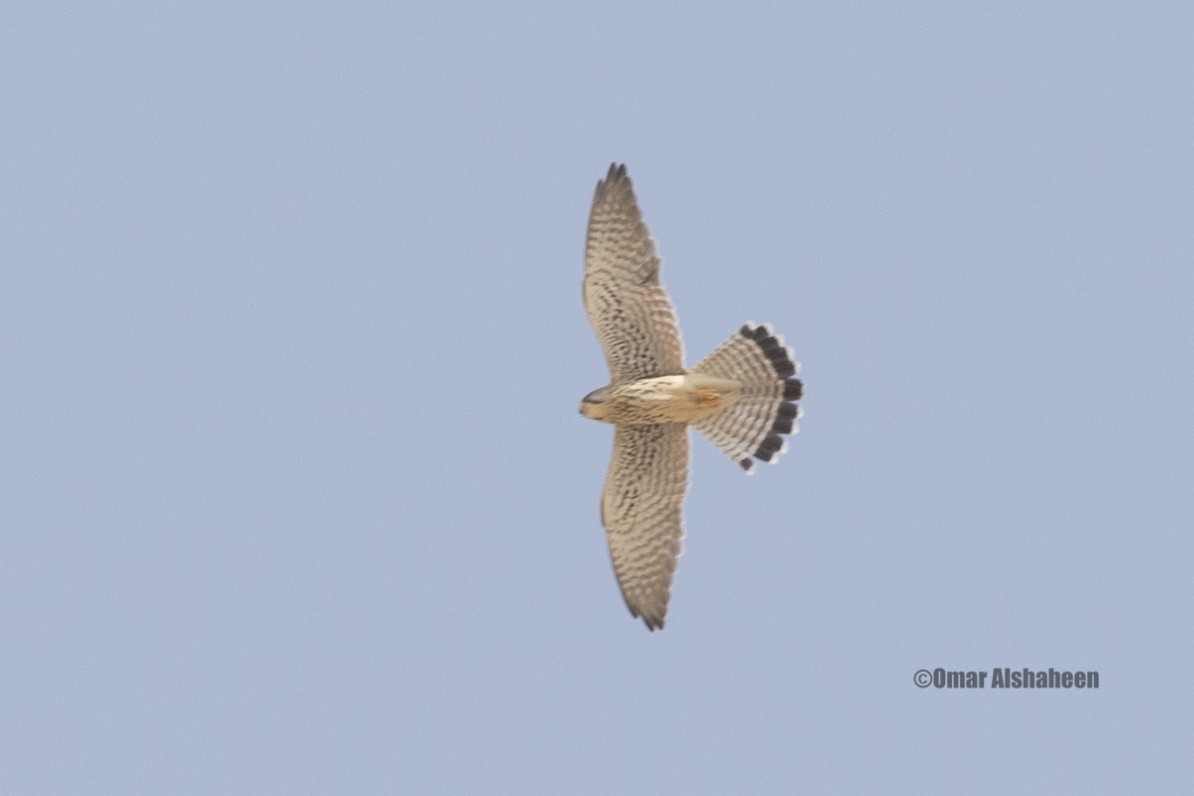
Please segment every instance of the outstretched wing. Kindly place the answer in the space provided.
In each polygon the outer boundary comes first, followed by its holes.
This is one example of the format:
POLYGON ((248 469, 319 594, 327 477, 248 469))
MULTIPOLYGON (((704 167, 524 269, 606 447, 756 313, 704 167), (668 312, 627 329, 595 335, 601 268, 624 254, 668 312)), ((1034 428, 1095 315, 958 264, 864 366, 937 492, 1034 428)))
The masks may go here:
POLYGON ((683 374, 683 350, 674 308, 660 280, 660 261, 652 238, 642 219, 625 166, 612 164, 606 178, 597 185, 588 226, 583 297, 586 311, 607 358, 613 384, 650 377, 683 374))
POLYGON ((681 550, 683 531, 681 507, 688 485, 689 445, 686 425, 679 423, 616 428, 613 454, 602 498, 602 520, 605 527, 613 566, 623 595, 630 612, 644 621, 650 630, 663 627, 673 576, 681 550))

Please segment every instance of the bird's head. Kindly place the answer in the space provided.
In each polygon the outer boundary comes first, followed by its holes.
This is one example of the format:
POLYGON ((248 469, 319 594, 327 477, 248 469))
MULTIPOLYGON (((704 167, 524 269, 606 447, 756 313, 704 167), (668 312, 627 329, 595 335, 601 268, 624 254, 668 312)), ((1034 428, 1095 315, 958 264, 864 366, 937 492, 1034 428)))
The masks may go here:
POLYGON ((608 422, 608 402, 610 387, 608 386, 591 392, 582 399, 580 406, 580 414, 595 420, 608 422))

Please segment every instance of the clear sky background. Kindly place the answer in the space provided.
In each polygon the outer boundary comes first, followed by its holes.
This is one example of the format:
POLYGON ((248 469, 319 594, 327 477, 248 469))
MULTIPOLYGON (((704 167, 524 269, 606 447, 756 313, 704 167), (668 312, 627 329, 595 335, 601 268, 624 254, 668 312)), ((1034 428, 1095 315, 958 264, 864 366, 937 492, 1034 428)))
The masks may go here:
POLYGON ((0 22, 0 786, 5 793, 932 793, 1191 792, 1194 487, 1194 13, 1187 2, 638 4, 244 3, 10 4, 0 22), (694 363, 746 320, 773 323, 803 362, 805 418, 784 459, 748 478, 704 440, 694 439, 686 539, 666 630, 651 634, 625 611, 609 562, 597 508, 613 432, 578 415, 578 400, 609 375, 579 301, 585 224, 594 186, 613 160, 629 164, 694 363), (932 668, 1098 670, 1098 691, 920 690, 912 675, 932 668))

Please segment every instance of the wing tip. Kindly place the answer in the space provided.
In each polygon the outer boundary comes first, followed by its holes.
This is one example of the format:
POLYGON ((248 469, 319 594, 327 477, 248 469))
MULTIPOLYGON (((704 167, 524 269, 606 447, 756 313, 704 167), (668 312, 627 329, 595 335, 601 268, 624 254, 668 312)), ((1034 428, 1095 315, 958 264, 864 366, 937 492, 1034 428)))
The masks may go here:
POLYGON ((645 625, 649 631, 662 630, 665 625, 667 608, 666 603, 661 611, 651 611, 639 609, 626 598, 626 605, 631 615, 636 619, 640 619, 645 625))
POLYGON ((611 162, 605 178, 598 181, 597 188, 599 194, 602 190, 620 183, 631 183, 627 171, 625 163, 611 162))

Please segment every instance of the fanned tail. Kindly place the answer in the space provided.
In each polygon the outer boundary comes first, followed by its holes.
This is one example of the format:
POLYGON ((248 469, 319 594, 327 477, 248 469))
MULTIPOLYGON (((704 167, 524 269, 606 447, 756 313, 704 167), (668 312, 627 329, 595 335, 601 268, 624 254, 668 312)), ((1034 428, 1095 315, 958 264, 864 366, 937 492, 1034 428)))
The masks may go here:
POLYGON ((793 433, 801 411, 796 403, 802 394, 802 382, 794 377, 798 371, 798 365, 792 358, 792 353, 772 331, 769 325, 757 326, 749 322, 693 368, 694 372, 736 381, 742 385, 741 396, 736 403, 693 424, 699 431, 750 474, 753 466, 752 456, 774 464, 787 447, 781 435, 793 433))

